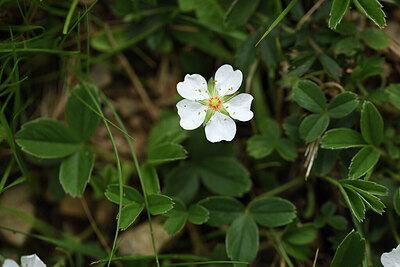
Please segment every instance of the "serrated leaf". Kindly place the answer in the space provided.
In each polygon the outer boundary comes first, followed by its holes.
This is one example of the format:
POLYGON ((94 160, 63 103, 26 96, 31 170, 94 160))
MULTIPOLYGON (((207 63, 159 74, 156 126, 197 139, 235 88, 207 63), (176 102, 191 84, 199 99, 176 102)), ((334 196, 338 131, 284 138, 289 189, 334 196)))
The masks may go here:
POLYGON ((229 224, 244 212, 245 208, 243 204, 239 201, 233 198, 229 197, 219 196, 214 197, 210 197, 203 200, 198 203, 204 206, 209 212, 209 217, 208 224, 214 226, 218 226, 226 224, 229 224))
MULTIPOLYGON (((143 197, 142 196, 135 188, 125 185, 123 187, 122 205, 127 205, 133 203, 131 202, 140 203, 144 203, 143 197)), ((120 188, 118 184, 113 184, 108 186, 105 195, 109 201, 110 201, 114 203, 119 204, 120 200, 120 188)))
POLYGON ((349 167, 349 175, 354 179, 356 179, 362 176, 368 172, 369 170, 373 168, 378 161, 380 157, 380 152, 372 147, 368 146, 362 148, 353 158, 349 167))
POLYGON ((330 121, 328 114, 311 114, 304 119, 300 125, 299 130, 300 136, 308 142, 314 141, 316 139, 324 133, 328 126, 330 121))
POLYGON ((92 86, 81 86, 83 87, 78 87, 72 90, 70 97, 68 99, 65 109, 65 116, 69 126, 80 138, 83 141, 87 141, 93 136, 97 129, 98 125, 100 121, 100 117, 90 109, 84 103, 80 102, 83 101, 93 109, 97 111, 97 106, 99 106, 99 102, 97 96, 95 88, 92 86))
POLYGON ((156 215, 163 214, 167 212, 172 209, 174 204, 171 198, 167 196, 158 194, 149 194, 148 196, 148 200, 149 210, 152 215, 156 215))
POLYGON ((275 147, 276 143, 272 140, 269 138, 265 136, 256 135, 248 139, 247 148, 249 155, 257 159, 259 159, 267 156, 271 154, 273 151, 275 147))
POLYGON ((345 193, 344 198, 347 198, 348 202, 347 200, 348 207, 359 222, 363 220, 365 216, 365 206, 359 194, 353 190, 351 189, 345 189, 345 193))
POLYGON ((356 180, 344 179, 339 182, 343 185, 351 185, 359 189, 375 195, 386 196, 388 192, 387 188, 386 187, 381 185, 374 182, 362 180, 356 180))
POLYGON ((153 147, 148 151, 148 155, 147 162, 151 164, 158 164, 179 160, 184 159, 188 156, 186 151, 181 145, 177 144, 169 143, 164 143, 166 144, 157 145, 153 147))
POLYGON ((195 204, 190 207, 188 211, 189 212, 188 219, 191 222, 195 224, 201 224, 206 223, 209 217, 209 212, 206 208, 199 204, 195 204))
POLYGON ((360 123, 361 133, 365 141, 369 144, 379 146, 383 139, 383 133, 384 127, 383 120, 379 112, 374 105, 370 102, 366 101, 363 105, 361 113, 361 121, 360 123))
POLYGON ((326 99, 324 94, 318 85, 313 82, 309 81, 302 81, 298 83, 298 87, 294 88, 293 93, 294 91, 294 100, 302 107, 312 112, 319 113, 323 113, 326 107, 326 99))
POLYGON ((172 216, 167 219, 164 224, 164 228, 166 232, 170 235, 178 233, 185 225, 187 218, 188 215, 184 213, 180 214, 182 215, 174 216, 172 216))
POLYGON ((338 64, 335 60, 323 53, 322 53, 318 55, 318 58, 321 64, 327 73, 333 78, 337 81, 339 81, 341 76, 342 76, 341 70, 338 64))
POLYGON ((79 149, 79 140, 73 132, 64 124, 58 121, 49 119, 38 119, 36 120, 25 123, 22 127, 16 134, 16 143, 26 152, 37 157, 46 158, 59 158, 67 156, 75 152, 79 149))
POLYGON ((69 194, 74 197, 81 196, 85 190, 86 186, 90 179, 92 170, 94 165, 94 154, 91 148, 84 146, 78 151, 68 157, 62 161, 60 168, 60 182, 65 192, 69 194))
POLYGON ((226 250, 229 257, 233 260, 248 261, 252 261, 256 256, 258 251, 259 243, 259 235, 257 226, 253 219, 249 216, 243 214, 234 221, 228 230, 226 237, 226 250))
POLYGON ((217 157, 213 158, 209 158, 205 160, 200 163, 199 173, 204 184, 210 191, 220 194, 224 195, 233 196, 240 196, 249 190, 251 185, 251 181, 249 177, 249 173, 236 159, 228 157, 217 157))
POLYGON ((373 195, 361 190, 357 191, 360 195, 365 204, 378 214, 382 215, 383 209, 384 211, 385 206, 380 200, 380 199, 374 196, 373 195))
POLYGON ((367 145, 361 135, 361 134, 354 130, 346 128, 337 128, 329 130, 325 133, 321 140, 321 147, 327 149, 342 149, 356 147, 362 147, 367 145))
POLYGON ((357 95, 353 93, 349 92, 345 92, 338 95, 329 103, 328 108, 328 114, 333 118, 341 118, 346 116, 350 114, 358 105, 357 95))
POLYGON ((288 76, 297 76, 301 77, 304 73, 308 71, 314 63, 317 57, 312 53, 310 53, 306 52, 306 53, 301 54, 294 58, 290 65, 288 76))
POLYGON ((358 232, 351 231, 340 244, 337 249, 331 264, 331 267, 340 267, 344 266, 349 267, 356 267, 362 264, 365 252, 365 241, 358 232))
POLYGON ((275 227, 284 225, 290 223, 295 217, 295 206, 290 202, 284 199, 276 197, 267 197, 255 201, 250 204, 248 208, 249 213, 252 218, 259 224, 268 227, 275 227))
POLYGON ((126 230, 136 219, 140 214, 142 211, 144 207, 144 204, 142 203, 138 203, 132 202, 134 203, 131 203, 122 208, 121 212, 120 227, 122 230, 126 230))
POLYGON ((158 194, 160 191, 159 179, 156 170, 154 166, 147 163, 146 163, 141 166, 141 172, 144 186, 147 194, 158 194))
POLYGON ((385 14, 382 9, 382 5, 376 0, 353 0, 354 3, 359 10, 372 20, 375 24, 381 28, 386 25, 385 16, 385 14))
POLYGON ((289 139, 285 138, 280 138, 277 143, 276 145, 276 149, 280 156, 284 159, 288 161, 293 161, 297 158, 298 154, 294 142, 289 139))
POLYGON ((334 0, 332 6, 330 14, 329 22, 329 26, 331 29, 335 29, 342 19, 348 8, 350 3, 350 0, 334 0))
POLYGON ((360 32, 360 36, 363 41, 371 48, 378 50, 388 48, 391 42, 391 38, 387 36, 384 32, 375 28, 367 28, 360 32))

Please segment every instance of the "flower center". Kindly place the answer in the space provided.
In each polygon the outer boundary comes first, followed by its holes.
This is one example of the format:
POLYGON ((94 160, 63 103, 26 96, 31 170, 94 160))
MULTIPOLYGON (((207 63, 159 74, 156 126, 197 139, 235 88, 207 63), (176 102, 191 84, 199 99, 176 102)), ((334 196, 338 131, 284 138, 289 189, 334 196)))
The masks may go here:
POLYGON ((211 98, 210 98, 208 102, 208 106, 216 111, 219 109, 222 103, 221 99, 218 97, 213 97, 211 98))

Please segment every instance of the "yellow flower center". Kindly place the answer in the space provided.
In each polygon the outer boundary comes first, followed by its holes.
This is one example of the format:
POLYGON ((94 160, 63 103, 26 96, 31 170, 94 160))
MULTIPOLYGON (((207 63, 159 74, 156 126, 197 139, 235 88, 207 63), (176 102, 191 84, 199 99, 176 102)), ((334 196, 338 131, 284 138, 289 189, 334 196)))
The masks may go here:
POLYGON ((222 103, 221 99, 218 97, 213 97, 209 99, 208 106, 213 109, 217 111, 220 107, 222 103))

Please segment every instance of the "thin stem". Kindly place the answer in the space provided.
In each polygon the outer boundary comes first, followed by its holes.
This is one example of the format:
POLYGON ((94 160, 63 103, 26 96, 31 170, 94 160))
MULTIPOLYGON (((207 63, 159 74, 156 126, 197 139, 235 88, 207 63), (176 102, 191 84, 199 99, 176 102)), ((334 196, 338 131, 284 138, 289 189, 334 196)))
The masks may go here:
POLYGON ((275 188, 256 197, 250 202, 253 202, 263 198, 272 196, 277 195, 291 188, 298 186, 304 182, 304 179, 300 177, 298 177, 282 185, 275 188))
POLYGON ((98 227, 91 213, 86 201, 84 197, 82 196, 80 199, 82 206, 86 214, 91 226, 100 242, 107 252, 111 253, 111 250, 106 241, 104 237, 98 227))
POLYGON ((388 219, 390 226, 390 228, 395 239, 398 244, 400 244, 400 238, 397 230, 396 227, 394 219, 392 210, 390 209, 388 209, 387 212, 388 219))
POLYGON ((289 267, 294 267, 294 266, 290 259, 285 250, 280 242, 280 240, 278 236, 274 230, 275 229, 270 228, 269 232, 272 236, 275 241, 276 245, 277 246, 273 246, 277 249, 278 252, 283 258, 289 267))
MULTIPOLYGON (((131 151, 134 162, 139 178, 144 197, 145 205, 149 222, 149 225, 152 242, 157 267, 160 267, 157 250, 156 247, 153 230, 151 219, 151 215, 149 211, 149 207, 147 194, 142 175, 140 166, 134 149, 130 139, 126 136, 125 136, 128 143, 128 145, 131 151)), ((114 108, 108 100, 106 96, 101 91, 101 96, 103 100, 113 114, 121 128, 125 131, 126 131, 126 129, 122 121, 117 113, 114 108)))

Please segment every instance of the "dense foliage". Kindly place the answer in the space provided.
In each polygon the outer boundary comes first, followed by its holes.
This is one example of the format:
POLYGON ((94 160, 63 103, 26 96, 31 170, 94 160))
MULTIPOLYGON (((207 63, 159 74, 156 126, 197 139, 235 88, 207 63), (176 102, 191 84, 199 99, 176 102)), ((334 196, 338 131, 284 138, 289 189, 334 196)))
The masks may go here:
POLYGON ((398 117, 400 113, 400 71, 399 7, 392 1, 383 6, 376 0, 263 1, 257 0, 117 0, 113 1, 3 0, 0 4, 0 164, 2 171, 0 183, 0 260, 36 253, 49 266, 85 266, 94 262, 100 265, 133 266, 235 265, 268 266, 380 266, 380 256, 400 243, 398 231, 400 224, 400 131, 398 117), (182 99, 177 93, 177 85, 188 74, 200 74, 208 80, 221 65, 228 63, 243 73, 243 82, 239 91, 254 96, 251 108, 255 117, 249 122, 236 122, 237 132, 233 141, 212 143, 207 140, 202 126, 192 132, 182 129, 175 105, 182 99))

